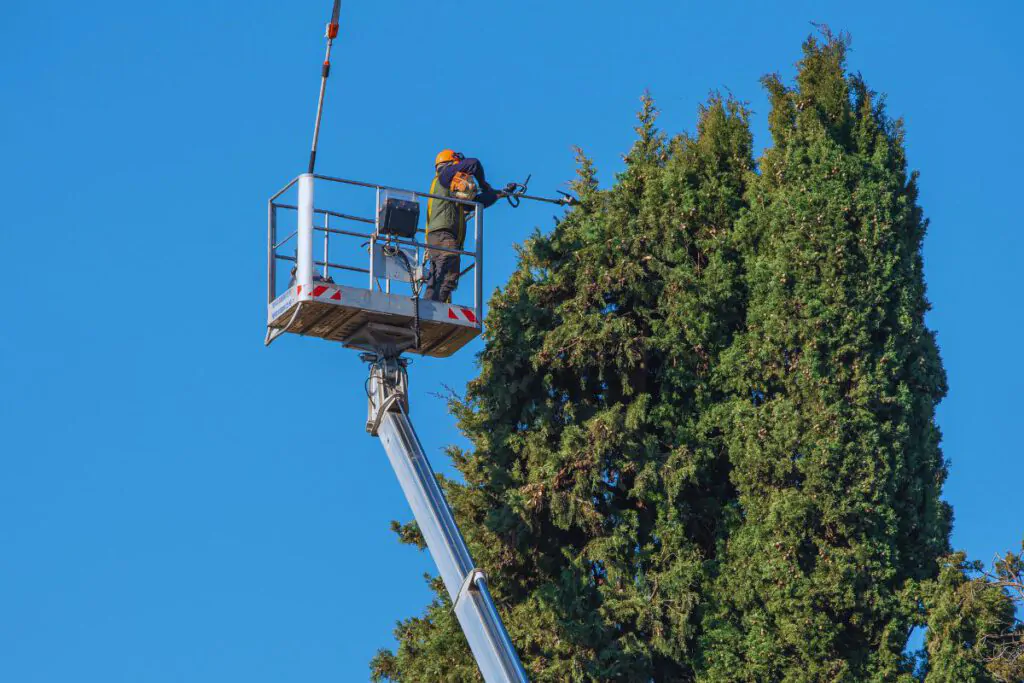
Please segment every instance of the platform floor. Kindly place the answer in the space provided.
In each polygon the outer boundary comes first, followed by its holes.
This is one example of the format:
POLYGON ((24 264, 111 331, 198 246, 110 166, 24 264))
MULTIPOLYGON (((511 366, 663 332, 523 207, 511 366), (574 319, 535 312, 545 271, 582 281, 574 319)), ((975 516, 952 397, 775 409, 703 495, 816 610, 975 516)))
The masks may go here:
MULTIPOLYGON (((414 303, 411 297, 339 285, 315 282, 311 291, 302 296, 301 286, 294 286, 279 296, 268 308, 268 326, 274 329, 288 328, 286 332, 336 341, 355 348, 361 348, 360 333, 366 330, 368 322, 412 330, 414 319, 414 303)), ((407 351, 433 357, 449 357, 481 333, 482 325, 475 309, 463 306, 420 300, 420 351, 407 351)))

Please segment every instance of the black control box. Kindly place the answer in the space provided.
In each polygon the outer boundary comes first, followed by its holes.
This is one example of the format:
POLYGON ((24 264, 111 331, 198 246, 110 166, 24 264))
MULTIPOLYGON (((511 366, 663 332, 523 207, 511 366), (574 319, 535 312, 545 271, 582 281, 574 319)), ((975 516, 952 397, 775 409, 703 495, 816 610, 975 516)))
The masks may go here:
POLYGON ((378 218, 380 233, 393 235, 405 238, 414 238, 417 230, 420 211, 420 202, 391 197, 384 197, 381 202, 378 218))

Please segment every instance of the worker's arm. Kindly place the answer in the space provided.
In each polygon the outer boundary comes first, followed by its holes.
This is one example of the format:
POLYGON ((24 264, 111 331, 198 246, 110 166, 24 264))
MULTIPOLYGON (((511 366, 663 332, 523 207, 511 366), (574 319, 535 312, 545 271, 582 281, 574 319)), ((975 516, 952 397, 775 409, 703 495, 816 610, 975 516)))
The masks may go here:
POLYGON ((466 158, 458 162, 450 164, 441 169, 439 176, 440 182, 446 187, 450 187, 456 173, 463 172, 471 175, 475 178, 480 189, 480 194, 475 199, 486 208, 492 206, 499 198, 498 193, 491 187, 487 181, 482 163, 477 158, 466 158))

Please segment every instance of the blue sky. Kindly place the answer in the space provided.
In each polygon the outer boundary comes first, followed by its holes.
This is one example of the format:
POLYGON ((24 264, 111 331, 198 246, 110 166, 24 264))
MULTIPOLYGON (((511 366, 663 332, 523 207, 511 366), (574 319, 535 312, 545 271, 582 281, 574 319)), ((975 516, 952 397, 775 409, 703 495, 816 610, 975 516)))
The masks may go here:
MULTIPOLYGON (((66 3, 42 1, 0 7, 0 135, 4 303, 0 350, 0 680, 24 682, 366 681, 368 658, 390 639, 395 620, 419 613, 429 596, 421 576, 432 568, 427 556, 396 543, 387 522, 409 514, 380 446, 362 432, 364 369, 352 352, 315 340, 290 338, 263 349, 266 197, 305 167, 329 2, 66 3)), ((728 89, 754 107, 758 148, 768 145, 762 73, 777 70, 789 79, 812 20, 853 32, 851 63, 907 122, 910 162, 921 171, 921 202, 932 222, 925 249, 929 297, 952 392, 938 411, 951 471, 945 494, 956 508, 955 545, 982 559, 1019 544, 1024 531, 1019 453, 1022 324, 1018 265, 1024 253, 1018 205, 1021 109, 1018 3, 862 2, 827 8, 816 2, 434 2, 347 0, 324 121, 319 171, 400 186, 426 187, 434 153, 447 146, 484 158, 491 178, 503 182, 533 173, 532 190, 556 190, 573 175, 572 144, 594 157, 605 185, 621 167, 642 90, 652 90, 669 133, 693 129, 697 106, 712 88, 728 89)), ((412 371, 414 417, 438 469, 447 470, 439 449, 460 439, 436 392, 445 384, 459 388, 474 374, 473 345, 449 361, 417 360, 412 371)), ((499 207, 488 215, 487 292, 499 285, 514 267, 513 244, 552 222, 550 206, 499 207)))

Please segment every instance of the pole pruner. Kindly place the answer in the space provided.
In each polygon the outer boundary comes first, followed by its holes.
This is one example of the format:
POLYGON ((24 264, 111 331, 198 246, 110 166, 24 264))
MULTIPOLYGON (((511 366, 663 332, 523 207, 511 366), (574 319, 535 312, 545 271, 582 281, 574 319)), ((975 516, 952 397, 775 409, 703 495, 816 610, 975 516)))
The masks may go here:
POLYGON ((527 194, 532 173, 521 183, 512 182, 507 184, 499 194, 507 199, 508 203, 514 208, 518 207, 523 199, 548 203, 564 206, 575 206, 580 203, 578 199, 566 192, 558 191, 561 197, 555 198, 540 197, 527 194))
POLYGON ((337 38, 339 30, 339 20, 341 0, 334 0, 331 18, 326 28, 325 37, 327 41, 325 58, 321 70, 321 80, 312 142, 307 173, 314 173, 319 134, 321 125, 327 81, 329 77, 331 65, 330 61, 333 42, 337 38))

